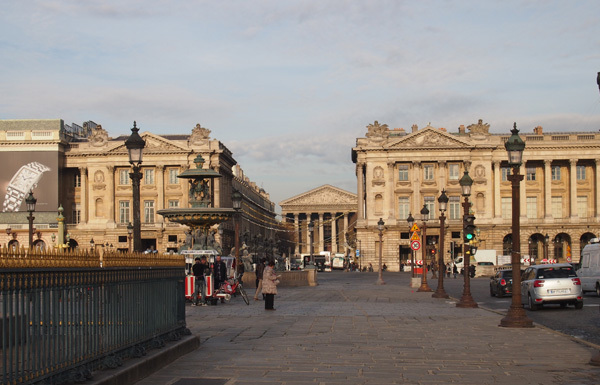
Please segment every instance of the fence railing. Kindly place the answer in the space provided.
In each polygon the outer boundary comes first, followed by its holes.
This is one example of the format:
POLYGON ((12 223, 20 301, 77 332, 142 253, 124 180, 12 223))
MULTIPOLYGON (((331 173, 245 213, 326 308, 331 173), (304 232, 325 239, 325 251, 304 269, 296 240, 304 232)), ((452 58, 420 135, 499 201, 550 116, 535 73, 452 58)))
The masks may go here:
POLYGON ((58 384, 89 379, 95 371, 120 365, 123 359, 143 356, 148 348, 164 346, 165 340, 176 340, 189 333, 185 324, 184 281, 184 260, 182 256, 163 254, 133 254, 107 253, 103 254, 51 252, 47 253, 22 250, 10 251, 5 248, 0 251, 0 343, 2 347, 0 370, 3 384, 58 384))

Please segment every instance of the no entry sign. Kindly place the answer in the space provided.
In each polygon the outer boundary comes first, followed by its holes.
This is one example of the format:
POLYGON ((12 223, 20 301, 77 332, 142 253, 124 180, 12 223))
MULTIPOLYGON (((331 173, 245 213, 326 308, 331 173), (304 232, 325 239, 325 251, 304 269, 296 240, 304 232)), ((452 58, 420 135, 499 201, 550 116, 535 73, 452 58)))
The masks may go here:
POLYGON ((411 246, 412 250, 416 250, 415 251, 419 250, 421 246, 420 241, 416 240, 411 242, 411 246))

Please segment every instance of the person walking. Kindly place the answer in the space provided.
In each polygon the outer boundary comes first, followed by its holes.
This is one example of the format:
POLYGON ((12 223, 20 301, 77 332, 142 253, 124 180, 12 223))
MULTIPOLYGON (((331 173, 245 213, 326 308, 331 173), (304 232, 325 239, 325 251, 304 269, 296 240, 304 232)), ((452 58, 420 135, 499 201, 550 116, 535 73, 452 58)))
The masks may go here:
POLYGON ((457 268, 456 264, 453 264, 453 271, 452 269, 454 278, 455 280, 457 277, 458 272, 458 268, 457 268))
MULTIPOLYGON (((262 257, 259 264, 256 269, 256 291, 254 296, 254 300, 258 302, 258 296, 262 289, 263 283, 263 275, 265 268, 265 263, 266 259, 262 257)), ((265 294, 262 294, 263 298, 264 301, 265 298, 265 294)))
POLYGON ((265 310, 276 310, 274 307, 274 297, 277 293, 277 285, 281 276, 277 275, 274 270, 275 263, 273 260, 269 260, 268 264, 265 268, 263 274, 262 290, 265 295, 265 310))
POLYGON ((206 306, 206 289, 205 272, 210 269, 205 256, 200 257, 202 258, 195 258, 195 263, 192 268, 192 272, 195 278, 195 290, 192 296, 192 306, 198 306, 198 294, 200 291, 201 299, 200 306, 206 306))

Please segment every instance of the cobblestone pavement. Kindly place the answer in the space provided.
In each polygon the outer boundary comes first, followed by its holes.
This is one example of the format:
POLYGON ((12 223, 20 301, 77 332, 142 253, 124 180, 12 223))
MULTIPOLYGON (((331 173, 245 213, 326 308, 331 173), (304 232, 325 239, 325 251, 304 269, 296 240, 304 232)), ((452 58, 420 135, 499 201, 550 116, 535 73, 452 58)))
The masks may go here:
POLYGON ((433 299, 430 293, 421 293, 409 287, 410 275, 405 273, 384 273, 385 286, 375 285, 378 273, 333 273, 319 273, 319 287, 280 288, 275 300, 276 311, 265 311, 263 301, 254 301, 247 307, 239 296, 228 303, 205 307, 187 307, 187 323, 191 331, 202 339, 200 348, 140 381, 136 385, 216 385, 283 384, 290 385, 313 384, 442 384, 449 383, 474 384, 597 384, 600 377, 600 368, 587 364, 598 350, 544 328, 517 329, 498 327, 502 315, 482 309, 460 309, 455 306, 455 300, 433 299))

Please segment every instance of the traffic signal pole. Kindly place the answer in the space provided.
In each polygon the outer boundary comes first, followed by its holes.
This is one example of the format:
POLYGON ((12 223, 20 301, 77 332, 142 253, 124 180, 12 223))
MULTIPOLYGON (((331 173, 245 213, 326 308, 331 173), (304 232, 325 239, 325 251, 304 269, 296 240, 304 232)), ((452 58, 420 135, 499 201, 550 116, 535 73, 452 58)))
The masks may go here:
POLYGON ((469 214, 469 210, 471 205, 468 199, 465 195, 463 205, 463 247, 464 251, 463 262, 464 260, 463 273, 464 283, 462 296, 460 300, 456 305, 456 307, 467 308, 477 308, 478 306, 471 295, 470 286, 470 254, 471 252, 469 242, 473 239, 475 231, 474 221, 475 217, 469 214))

